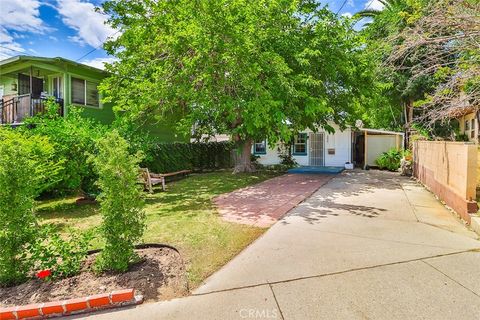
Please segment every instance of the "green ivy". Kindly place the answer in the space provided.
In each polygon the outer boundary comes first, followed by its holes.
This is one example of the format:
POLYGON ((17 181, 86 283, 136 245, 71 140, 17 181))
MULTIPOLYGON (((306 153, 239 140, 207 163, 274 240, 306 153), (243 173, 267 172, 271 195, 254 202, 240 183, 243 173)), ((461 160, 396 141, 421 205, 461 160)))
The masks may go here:
POLYGON ((234 144, 231 142, 210 142, 206 143, 167 143, 153 144, 149 149, 148 153, 149 155, 146 161, 142 165, 148 167, 152 172, 163 173, 185 170, 213 170, 218 169, 231 168, 233 161, 232 154, 234 151, 234 144))

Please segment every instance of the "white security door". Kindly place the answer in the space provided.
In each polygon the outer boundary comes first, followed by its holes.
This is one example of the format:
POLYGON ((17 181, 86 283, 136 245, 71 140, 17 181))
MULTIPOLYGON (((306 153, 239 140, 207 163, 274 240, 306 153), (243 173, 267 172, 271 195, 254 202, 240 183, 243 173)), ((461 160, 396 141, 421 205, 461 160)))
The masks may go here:
POLYGON ((310 166, 324 166, 324 134, 322 133, 311 133, 309 137, 310 144, 309 161, 310 166))

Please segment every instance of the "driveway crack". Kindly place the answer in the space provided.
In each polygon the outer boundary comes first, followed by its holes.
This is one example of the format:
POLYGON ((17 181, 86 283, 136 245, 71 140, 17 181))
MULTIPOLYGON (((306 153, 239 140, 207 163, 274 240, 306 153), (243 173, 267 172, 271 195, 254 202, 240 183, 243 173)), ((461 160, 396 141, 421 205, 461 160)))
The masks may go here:
POLYGON ((417 258, 401 261, 397 261, 383 264, 360 267, 337 271, 314 275, 293 278, 275 281, 268 281, 264 283, 259 283, 223 289, 208 291, 210 292, 195 293, 191 296, 200 296, 218 293, 258 287, 267 285, 271 287, 272 285, 288 283, 303 280, 332 276, 365 270, 367 270, 389 266, 398 265, 419 261, 423 261, 425 259, 429 259, 455 255, 470 252, 479 252, 479 249, 472 249, 468 250, 465 250, 443 254, 417 258))
POLYGON ((465 286, 464 285, 448 275, 431 264, 424 260, 420 260, 424 263, 432 268, 446 277, 460 286, 472 293, 476 296, 480 298, 480 295, 471 289, 465 286))
POLYGON ((416 209, 414 205, 411 202, 406 191, 405 191, 404 187, 402 183, 399 183, 399 185, 401 188, 413 213, 417 222, 420 222, 417 215, 416 214, 416 209))
POLYGON ((283 313, 281 309, 278 301, 274 291, 273 288, 272 284, 268 282, 267 282, 269 286, 275 301, 277 307, 280 313, 280 316, 282 320, 284 320, 285 319, 283 315, 283 313))

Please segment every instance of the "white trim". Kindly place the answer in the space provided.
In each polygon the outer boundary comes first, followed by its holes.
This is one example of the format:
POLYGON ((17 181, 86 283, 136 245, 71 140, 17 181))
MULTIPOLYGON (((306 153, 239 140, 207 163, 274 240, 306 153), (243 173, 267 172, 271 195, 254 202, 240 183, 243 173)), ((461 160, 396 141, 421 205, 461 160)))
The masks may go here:
POLYGON ((361 128, 359 129, 360 131, 384 134, 402 135, 403 137, 404 133, 402 132, 389 131, 377 129, 361 128))

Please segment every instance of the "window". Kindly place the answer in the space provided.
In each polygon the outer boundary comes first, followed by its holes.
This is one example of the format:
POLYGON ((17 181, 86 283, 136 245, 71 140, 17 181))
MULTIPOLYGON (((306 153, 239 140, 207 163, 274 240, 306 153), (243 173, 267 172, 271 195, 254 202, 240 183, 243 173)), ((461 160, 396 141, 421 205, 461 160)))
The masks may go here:
POLYGON ((470 137, 473 138, 475 138, 475 119, 471 119, 471 133, 470 137))
POLYGON ((85 106, 99 107, 99 97, 98 93, 97 84, 93 82, 85 80, 72 77, 72 101, 74 104, 87 105, 85 106))
POLYGON ((295 138, 293 149, 293 154, 296 155, 306 155, 307 153, 307 134, 305 133, 299 133, 295 138))
POLYGON ((464 131, 468 131, 469 129, 469 121, 467 120, 465 120, 464 131))
POLYGON ((254 154, 266 154, 266 140, 262 140, 264 141, 256 141, 254 144, 254 154))

